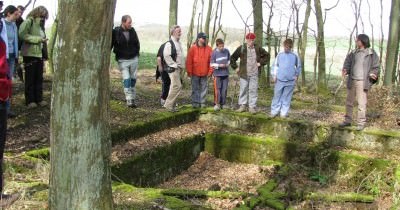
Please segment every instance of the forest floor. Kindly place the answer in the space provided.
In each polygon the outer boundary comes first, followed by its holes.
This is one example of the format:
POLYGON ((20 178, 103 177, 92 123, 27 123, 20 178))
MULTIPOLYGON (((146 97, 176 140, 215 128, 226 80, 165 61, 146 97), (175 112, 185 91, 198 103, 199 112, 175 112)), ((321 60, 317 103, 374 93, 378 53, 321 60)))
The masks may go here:
MULTIPOLYGON (((50 106, 27 109, 24 102, 23 85, 20 81, 15 81, 13 88, 14 93, 12 103, 12 110, 19 116, 8 120, 5 162, 5 193, 12 193, 17 192, 21 194, 20 199, 12 205, 9 209, 47 209, 46 199, 32 196, 48 188, 49 163, 33 165, 21 157, 25 152, 50 146, 50 106)), ((261 168, 255 165, 230 163, 216 158, 206 153, 202 153, 193 166, 180 175, 160 185, 160 187, 171 188, 175 187, 207 190, 211 187, 222 189, 236 188, 248 192, 253 192, 261 183, 265 183, 269 174, 273 172, 272 168, 261 168), (219 169, 224 168, 223 173, 216 173, 219 169)), ((295 91, 290 118, 330 125, 336 125, 343 120, 346 88, 342 88, 336 96, 332 94, 340 83, 337 79, 330 88, 329 93, 322 97, 312 93, 312 86, 295 91)), ((140 70, 138 74, 136 109, 111 110, 110 117, 111 130, 120 128, 132 121, 141 122, 147 122, 165 110, 161 107, 159 97, 161 86, 160 79, 157 83, 154 77, 154 70, 140 70)), ((218 128, 201 122, 194 122, 174 128, 169 129, 140 138, 140 141, 128 141, 113 147, 111 159, 114 163, 122 161, 134 153, 140 153, 146 151, 181 140, 188 136, 212 131, 218 128)), ((368 111, 369 120, 367 129, 381 129, 397 131, 400 127, 400 104, 398 92, 390 92, 385 89, 376 87, 370 94, 370 103, 368 111)), ((119 70, 112 70, 111 74, 111 105, 125 105, 119 70)), ((259 114, 268 115, 270 103, 274 90, 266 88, 259 93, 258 108, 259 114)), ((236 75, 230 78, 230 86, 228 92, 228 101, 232 108, 237 108, 237 97, 239 89, 236 75)), ((179 105, 190 104, 190 87, 189 80, 184 79, 185 86, 178 100, 179 105)), ((231 208, 240 201, 226 202, 212 199, 208 202, 221 209, 231 208)), ((51 78, 47 77, 44 83, 44 98, 50 105, 51 85, 51 78)), ((208 105, 212 108, 212 82, 209 82, 208 105)))

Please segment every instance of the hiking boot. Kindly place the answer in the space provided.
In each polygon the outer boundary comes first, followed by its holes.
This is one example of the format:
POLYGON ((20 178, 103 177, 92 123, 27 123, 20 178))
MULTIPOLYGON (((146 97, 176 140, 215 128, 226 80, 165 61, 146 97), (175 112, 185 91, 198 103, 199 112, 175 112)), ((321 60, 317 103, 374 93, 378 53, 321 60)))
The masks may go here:
POLYGON ((27 105, 28 109, 32 109, 38 107, 38 105, 36 103, 32 102, 27 105))
POLYGON ((166 100, 165 100, 161 98, 160 101, 161 106, 164 106, 166 100))
POLYGON ((214 107, 214 111, 220 111, 221 107, 220 109, 220 105, 216 104, 214 107))
POLYGON ((270 118, 274 118, 277 117, 278 114, 272 114, 272 112, 269 116, 270 118))
POLYGON ((8 207, 16 201, 20 196, 18 193, 15 193, 10 195, 6 195, 4 194, 0 195, 0 207, 1 209, 6 208, 8 207))
POLYGON ((340 124, 339 125, 340 128, 349 127, 351 126, 351 123, 345 122, 344 122, 340 124))
POLYGON ((221 109, 230 109, 230 106, 225 104, 221 106, 221 109))
POLYGON ((41 107, 47 106, 49 104, 45 101, 42 101, 38 103, 41 107))
POLYGON ((7 112, 7 117, 10 118, 14 118, 18 115, 14 114, 16 113, 10 110, 7 112))
POLYGON ((356 131, 363 131, 365 127, 365 125, 359 125, 356 127, 356 131))
POLYGON ((135 100, 127 100, 127 106, 131 108, 136 108, 137 106, 134 101, 135 100))
POLYGON ((251 114, 256 114, 257 112, 256 108, 255 107, 251 107, 250 106, 249 111, 251 114))
POLYGON ((237 112, 245 112, 246 110, 246 106, 244 105, 240 105, 239 110, 238 108, 237 112))

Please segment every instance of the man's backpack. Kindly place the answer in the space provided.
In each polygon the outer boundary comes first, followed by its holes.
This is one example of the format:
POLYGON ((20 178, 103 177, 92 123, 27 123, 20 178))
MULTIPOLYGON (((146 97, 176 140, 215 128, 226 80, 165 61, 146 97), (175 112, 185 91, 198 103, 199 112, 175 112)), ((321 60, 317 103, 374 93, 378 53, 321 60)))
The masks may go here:
MULTIPOLYGON (((173 41, 171 40, 169 40, 161 45, 160 46, 157 54, 157 58, 159 55, 161 58, 161 62, 164 70, 169 73, 173 72, 174 70, 167 65, 164 58, 164 54, 163 54, 166 43, 170 42, 169 43, 171 44, 171 56, 174 61, 176 61, 177 57, 177 53, 175 45, 173 41)), ((156 80, 161 76, 161 72, 159 69, 158 65, 157 64, 156 71, 156 80)))

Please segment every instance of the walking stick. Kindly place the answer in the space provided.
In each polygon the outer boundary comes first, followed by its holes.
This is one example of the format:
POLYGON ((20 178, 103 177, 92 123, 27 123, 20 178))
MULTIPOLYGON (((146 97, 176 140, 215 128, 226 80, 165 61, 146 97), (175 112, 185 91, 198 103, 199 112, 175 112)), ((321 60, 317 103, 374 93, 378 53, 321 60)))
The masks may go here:
POLYGON ((344 80, 345 82, 346 75, 341 77, 343 78, 342 79, 339 85, 335 91, 334 94, 334 96, 336 96, 338 92, 342 87, 344 84, 344 80))

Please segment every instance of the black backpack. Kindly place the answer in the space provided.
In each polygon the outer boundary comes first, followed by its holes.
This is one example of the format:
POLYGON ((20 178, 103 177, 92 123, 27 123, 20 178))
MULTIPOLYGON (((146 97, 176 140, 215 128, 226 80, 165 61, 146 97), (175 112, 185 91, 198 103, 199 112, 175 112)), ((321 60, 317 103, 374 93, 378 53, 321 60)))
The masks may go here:
MULTIPOLYGON (((174 71, 174 69, 170 68, 169 67, 166 63, 164 59, 164 57, 163 53, 166 43, 170 42, 169 43, 171 44, 171 56, 174 61, 176 61, 177 57, 177 53, 175 45, 173 41, 171 40, 169 40, 161 45, 160 46, 158 52, 161 52, 160 57, 161 55, 161 62, 164 70, 165 68, 166 72, 170 73, 174 71)), ((161 71, 160 73, 159 68, 157 64, 156 67, 156 81, 161 75, 161 71)))

